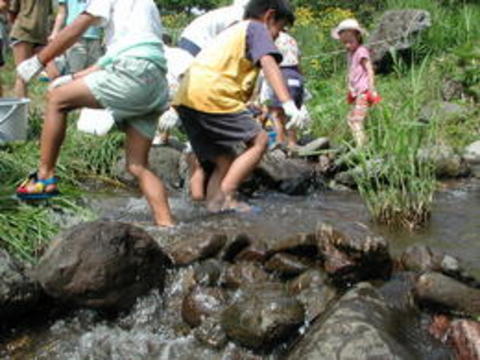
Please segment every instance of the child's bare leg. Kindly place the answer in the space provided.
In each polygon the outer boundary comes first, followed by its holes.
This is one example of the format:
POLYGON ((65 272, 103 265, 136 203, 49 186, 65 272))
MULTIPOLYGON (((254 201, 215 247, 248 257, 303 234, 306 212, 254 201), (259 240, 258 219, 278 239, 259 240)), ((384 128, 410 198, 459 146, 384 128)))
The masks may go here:
POLYGON ((287 141, 287 137, 285 127, 285 116, 283 111, 281 108, 277 108, 275 107, 276 108, 271 108, 271 112, 274 122, 275 129, 277 136, 277 142, 280 143, 284 143, 287 141))
POLYGON ((235 200, 235 194, 241 184, 253 171, 261 160, 268 146, 268 136, 265 131, 261 131, 249 144, 247 150, 235 159, 229 168, 221 184, 220 190, 225 196, 225 201, 224 208, 230 208, 235 207, 238 205, 235 200))
POLYGON ((126 148, 127 170, 137 178, 142 192, 145 196, 152 210, 155 222, 158 226, 169 227, 174 226, 174 222, 171 213, 166 190, 161 180, 152 172, 148 168, 148 156, 151 145, 151 140, 143 136, 133 127, 129 126, 126 131, 127 136, 126 143, 126 148))
POLYGON ((38 175, 40 179, 47 179, 54 176, 55 168, 61 146, 65 137, 66 127, 66 117, 68 111, 81 107, 99 108, 100 106, 91 93, 89 89, 82 80, 77 80, 49 92, 48 95, 44 122, 41 136, 40 151, 40 162, 38 175))
POLYGON ((199 163, 198 160, 194 154, 189 154, 188 158, 190 177, 190 194, 193 201, 201 201, 205 200, 205 184, 206 176, 205 172, 199 163))
POLYGON ((298 142, 296 130, 291 129, 293 130, 287 130, 287 137, 288 147, 292 148, 296 147, 298 142))
POLYGON ((215 164, 215 168, 210 177, 207 187, 207 207, 210 211, 215 212, 222 210, 224 208, 224 204, 226 200, 226 196, 221 187, 223 181, 231 166, 234 161, 233 156, 223 155, 216 158, 214 162, 215 164))
MULTIPOLYGON (((34 45, 30 43, 22 41, 14 45, 13 50, 14 60, 17 67, 20 63, 34 55, 34 45)), ((27 89, 27 85, 21 78, 17 76, 16 79, 14 91, 16 97, 21 98, 27 97, 28 93, 27 89)))
POLYGON ((347 120, 357 146, 360 147, 364 146, 367 141, 367 137, 364 130, 364 123, 367 115, 368 107, 367 101, 362 98, 364 97, 360 97, 360 98, 356 100, 354 107, 349 114, 347 120))

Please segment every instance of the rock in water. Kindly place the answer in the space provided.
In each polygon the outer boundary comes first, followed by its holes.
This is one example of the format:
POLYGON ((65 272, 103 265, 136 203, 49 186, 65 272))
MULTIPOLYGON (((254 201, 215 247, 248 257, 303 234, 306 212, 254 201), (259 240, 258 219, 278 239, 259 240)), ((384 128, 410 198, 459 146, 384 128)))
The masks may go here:
POLYGON ((27 276, 25 274, 23 266, 9 255, 5 250, 0 249, 0 323, 4 323, 8 319, 12 319, 17 318, 32 309, 36 304, 40 296, 40 289, 38 285, 27 276))
POLYGON ((419 300, 423 302, 439 305, 454 311, 463 313, 477 317, 480 313, 480 289, 476 289, 463 284, 456 280, 439 273, 430 272, 420 276, 416 284, 415 289, 416 295, 419 300))
POLYGON ((223 248, 227 241, 227 236, 223 234, 216 234, 203 238, 193 238, 187 241, 182 240, 173 244, 166 249, 173 263, 178 266, 188 265, 194 262, 216 256, 223 248))
POLYGON ((445 145, 435 145, 433 146, 427 147, 420 149, 417 156, 418 156, 419 161, 425 162, 433 164, 437 178, 456 178, 468 174, 468 168, 465 164, 460 156, 456 154, 452 147, 445 145))
POLYGON ((205 288, 197 287, 188 295, 184 298, 182 308, 182 317, 186 323, 187 323, 192 327, 196 327, 200 325, 205 317, 207 318, 219 313, 225 308, 227 299, 223 290, 219 288, 205 288))
POLYGON ((429 12, 422 10, 394 10, 385 12, 380 21, 380 25, 375 30, 370 37, 367 45, 372 51, 372 61, 379 67, 384 69, 386 65, 388 57, 391 51, 401 51, 409 49, 413 44, 415 35, 425 30, 431 26, 431 16, 429 12))
POLYGON ((268 349, 288 338, 297 335, 296 330, 304 321, 304 309, 300 302, 288 295, 284 288, 281 284, 261 284, 256 286, 252 286, 245 290, 235 302, 222 313, 222 325, 228 336, 233 340, 249 348, 256 349, 268 349))
POLYGON ((130 307, 138 296, 145 294, 150 288, 163 286, 166 268, 170 265, 170 261, 151 237, 144 231, 131 225, 117 222, 106 222, 98 221, 77 226, 67 231, 54 240, 46 254, 42 257, 36 269, 36 277, 47 294, 62 301, 83 306, 116 310, 130 307))
POLYGON ((302 339, 296 343, 288 355, 286 360, 369 360, 373 359, 392 360, 411 360, 412 357, 409 350, 396 340, 395 334, 397 323, 396 312, 388 308, 381 295, 368 283, 361 283, 344 295, 337 304, 335 304, 326 317, 323 317, 310 328, 302 339))
POLYGON ((351 283, 366 280, 386 278, 391 274, 393 263, 389 253, 389 247, 387 241, 382 237, 373 235, 365 225, 357 223, 346 226, 340 225, 336 228, 327 223, 323 223, 318 226, 317 234, 320 250, 325 259, 325 269, 329 275, 331 275, 336 282, 347 283, 351 283))

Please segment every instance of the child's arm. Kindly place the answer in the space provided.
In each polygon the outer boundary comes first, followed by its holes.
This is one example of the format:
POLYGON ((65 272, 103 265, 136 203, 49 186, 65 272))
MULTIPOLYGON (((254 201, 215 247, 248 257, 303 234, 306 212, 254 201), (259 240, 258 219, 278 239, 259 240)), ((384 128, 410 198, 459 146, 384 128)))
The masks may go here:
POLYGON ((276 61, 273 56, 269 55, 264 55, 260 60, 260 64, 264 73, 266 79, 274 91, 281 103, 289 102, 291 99, 281 71, 276 61))
POLYGON ((40 73, 47 63, 63 53, 74 44, 75 44, 86 30, 97 22, 97 17, 91 15, 87 13, 82 13, 72 24, 61 30, 57 37, 36 55, 24 61, 17 66, 17 75, 21 77, 26 82, 28 82, 40 73))
POLYGON ((371 92, 375 92, 375 74, 371 60, 367 58, 365 58, 361 60, 362 66, 366 69, 368 76, 369 85, 369 89, 371 92))
POLYGON ((58 34, 61 30, 65 24, 66 19, 67 15, 67 9, 65 4, 59 4, 57 13, 52 31, 49 37, 49 41, 52 41, 58 34))

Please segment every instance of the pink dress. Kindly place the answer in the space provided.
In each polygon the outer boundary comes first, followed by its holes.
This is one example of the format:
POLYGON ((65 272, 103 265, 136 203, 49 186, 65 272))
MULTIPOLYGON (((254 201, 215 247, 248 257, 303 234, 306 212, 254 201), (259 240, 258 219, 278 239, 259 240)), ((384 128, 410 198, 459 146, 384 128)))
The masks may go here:
POLYGON ((365 59, 370 60, 370 53, 368 49, 364 46, 360 45, 354 53, 348 53, 347 57, 348 65, 348 75, 349 89, 351 94, 354 98, 364 93, 369 90, 369 83, 368 74, 366 68, 362 64, 362 60, 365 59))

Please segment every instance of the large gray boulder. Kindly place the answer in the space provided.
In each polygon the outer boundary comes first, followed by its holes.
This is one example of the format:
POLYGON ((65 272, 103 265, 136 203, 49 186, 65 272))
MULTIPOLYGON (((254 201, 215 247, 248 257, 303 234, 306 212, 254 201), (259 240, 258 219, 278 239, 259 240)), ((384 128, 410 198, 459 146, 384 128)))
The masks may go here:
MULTIPOLYGON (((173 147, 165 146, 160 147, 152 147, 149 154, 149 166, 152 171, 161 178, 169 189, 175 190, 181 188, 183 181, 180 171, 180 164, 182 155, 181 151, 173 147)), ((126 169, 126 160, 124 155, 117 163, 114 169, 114 175, 121 181, 131 186, 137 186, 137 181, 126 169)))
POLYGON ((344 295, 337 304, 335 304, 328 314, 315 323, 301 340, 296 343, 287 357, 287 360, 317 360, 321 359, 336 360, 369 360, 373 359, 392 360, 408 360, 415 359, 410 352, 397 338, 395 332, 398 326, 398 320, 396 312, 390 309, 381 295, 369 283, 361 283, 344 295))
POLYGON ((124 223, 99 221, 80 225, 69 230, 60 235, 52 244, 37 266, 34 274, 48 295, 68 303, 97 308, 103 308, 115 310, 128 308, 132 305, 137 297, 144 294, 153 287, 162 287, 165 275, 166 269, 170 264, 168 257, 164 254, 155 241, 143 230, 124 223))
POLYGON ((439 178, 455 178, 467 175, 468 173, 468 168, 460 155, 457 154, 451 146, 442 144, 428 146, 419 150, 417 156, 420 161, 430 163, 434 167, 436 176, 439 178))
POLYGON ((4 323, 8 319, 17 319, 35 306, 39 299, 41 291, 40 287, 31 279, 26 275, 24 266, 18 261, 13 258, 4 250, 0 248, 0 323, 4 323))
POLYGON ((377 28, 373 32, 369 38, 367 46, 372 50, 372 60, 377 66, 384 67, 391 51, 401 51, 409 49, 414 43, 415 39, 415 35, 427 29, 431 26, 431 17, 430 13, 424 10, 392 10, 384 13, 377 28))

